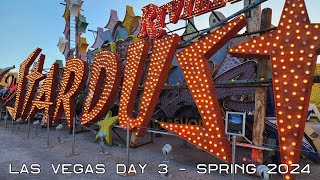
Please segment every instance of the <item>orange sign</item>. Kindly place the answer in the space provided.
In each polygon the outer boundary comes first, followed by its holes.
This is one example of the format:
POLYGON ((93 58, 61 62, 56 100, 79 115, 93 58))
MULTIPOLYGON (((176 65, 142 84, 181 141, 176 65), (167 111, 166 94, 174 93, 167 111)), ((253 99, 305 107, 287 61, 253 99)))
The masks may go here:
POLYGON ((147 58, 147 53, 149 50, 150 42, 146 40, 141 41, 129 46, 122 90, 120 101, 119 114, 119 120, 120 124, 124 129, 129 124, 130 129, 136 128, 137 133, 141 136, 146 129, 152 116, 162 88, 165 82, 177 47, 180 40, 179 35, 171 35, 154 41, 148 72, 143 95, 141 101, 140 112, 136 119, 132 117, 133 110, 141 78, 147 58))
POLYGON ((82 115, 82 119, 81 124, 84 125, 90 125, 104 117, 105 115, 113 104, 119 88, 121 77, 121 69, 122 71, 121 61, 119 56, 107 51, 101 51, 95 55, 95 58, 92 70, 91 79, 90 77, 89 87, 86 100, 84 106, 84 111, 82 115))
MULTIPOLYGON (((50 70, 45 79, 37 96, 33 102, 33 104, 31 108, 29 117, 32 119, 35 115, 37 111, 44 109, 44 113, 49 116, 49 120, 50 126, 52 123, 52 119, 54 111, 56 96, 56 89, 58 88, 59 78, 59 64, 55 63, 54 63, 50 69, 50 70)), ((47 117, 43 119, 47 120, 47 117)), ((44 122, 45 125, 48 122, 44 122)))
POLYGON ((7 107, 7 108, 11 115, 13 119, 17 119, 21 117, 25 100, 27 83, 28 81, 27 77, 30 68, 33 63, 42 50, 43 49, 38 48, 33 52, 29 55, 29 56, 20 66, 19 72, 18 85, 16 93, 16 97, 15 104, 14 108, 10 107, 7 107))
MULTIPOLYGON (((310 23, 304 1, 300 0, 287 0, 277 29, 229 50, 231 54, 242 57, 249 57, 270 58, 272 67, 273 76, 272 80, 274 89, 281 157, 282 162, 288 165, 298 163, 310 97, 316 64, 316 56, 320 48, 320 24, 314 24, 310 23)), ((196 125, 161 123, 162 127, 183 138, 220 159, 227 162, 231 161, 230 145, 224 131, 224 124, 216 95, 212 77, 207 59, 213 55, 240 31, 247 23, 246 17, 240 16, 205 36, 177 54, 177 59, 196 105, 205 125, 196 125)), ((120 100, 119 115, 119 120, 121 127, 126 128, 129 124, 129 129, 142 136, 151 118, 161 91, 169 71, 171 63, 180 39, 178 35, 171 35, 153 41, 153 46, 140 107, 140 111, 135 119, 132 115, 142 76, 146 63, 151 44, 149 40, 142 40, 129 46, 120 100)), ((53 124, 59 121, 64 111, 70 128, 70 122, 75 116, 75 99, 83 89, 88 77, 88 64, 78 59, 72 59, 67 62, 56 102, 54 94, 57 88, 56 82, 56 64, 52 67, 44 84, 35 102, 37 108, 47 108, 46 113, 50 114, 49 108, 54 109, 53 124), (43 96, 48 92, 50 96, 43 96)), ((82 125, 89 125, 99 119, 110 108, 119 85, 120 63, 118 56, 107 52, 100 52, 96 56, 85 104, 85 110, 82 119, 82 125)), ((43 76, 41 72, 44 56, 40 56, 34 72, 28 75, 29 68, 39 54, 41 50, 37 49, 20 65, 18 88, 15 108, 7 108, 15 120, 29 113, 27 107, 35 87, 43 76), (29 90, 25 90, 29 79, 29 90)), ((149 17, 148 21, 153 19, 158 11, 157 7, 153 5, 152 13, 146 13, 149 17)), ((148 31, 156 37, 162 33, 155 28, 148 31)), ((173 4, 172 9, 179 9, 182 4, 173 4)), ((285 179, 294 179, 293 174, 286 174, 285 179)), ((155 27, 152 21, 143 23, 150 23, 148 27, 155 27)), ((176 16, 171 15, 174 21, 176 16)), ((183 1, 190 3, 194 1, 183 1)), ((201 9, 195 12, 202 12, 201 9)))
POLYGON ((224 123, 215 90, 209 64, 208 63, 208 59, 213 55, 230 40, 246 25, 247 21, 242 15, 240 17, 230 22, 202 38, 201 39, 177 54, 177 59, 181 68, 189 89, 195 102, 199 112, 204 122, 204 126, 188 125, 181 125, 165 123, 161 123, 162 127, 177 135, 224 161, 231 162, 231 153, 229 143, 224 131, 224 123))
POLYGON ((85 62, 79 59, 72 59, 67 61, 66 66, 64 70, 63 77, 61 82, 61 86, 58 94, 58 98, 56 102, 56 105, 53 119, 53 123, 56 123, 60 121, 63 112, 65 113, 66 119, 69 127, 72 127, 72 120, 75 116, 75 99, 83 89, 87 80, 88 76, 88 64, 85 62))
POLYGON ((22 119, 26 119, 28 116, 31 109, 32 103, 32 101, 34 97, 40 82, 40 81, 44 79, 45 77, 42 73, 44 61, 45 59, 45 55, 41 54, 39 60, 36 62, 35 67, 32 72, 25 77, 28 79, 27 93, 26 91, 25 101, 23 107, 23 112, 21 116, 22 119))
MULTIPOLYGON (((300 158, 300 151, 304 134, 304 129, 307 115, 317 58, 317 53, 320 48, 320 41, 319 37, 320 31, 320 24, 312 24, 309 19, 306 7, 304 1, 300 0, 295 1, 291 0, 286 0, 280 21, 277 29, 236 47, 230 49, 230 53, 236 56, 249 57, 270 58, 272 67, 273 76, 272 80, 275 99, 279 139, 281 158, 282 163, 289 165, 298 163, 300 158)), ((287 173, 284 179, 290 179, 295 178, 293 174, 287 173)), ((289 172, 294 168, 290 166, 289 172)))

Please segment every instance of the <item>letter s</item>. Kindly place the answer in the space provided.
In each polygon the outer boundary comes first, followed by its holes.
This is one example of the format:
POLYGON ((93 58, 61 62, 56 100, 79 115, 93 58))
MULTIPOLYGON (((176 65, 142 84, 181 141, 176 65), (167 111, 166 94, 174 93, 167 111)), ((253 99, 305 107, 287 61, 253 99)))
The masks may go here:
POLYGON ((96 174, 104 174, 105 172, 105 165, 103 164, 98 164, 95 166, 96 170, 96 174))
POLYGON ((31 167, 31 173, 34 174, 39 174, 41 172, 40 165, 41 164, 31 164, 30 169, 31 167))
POLYGON ((198 164, 197 167, 198 170, 197 171, 198 174, 206 174, 207 173, 206 164, 198 164))

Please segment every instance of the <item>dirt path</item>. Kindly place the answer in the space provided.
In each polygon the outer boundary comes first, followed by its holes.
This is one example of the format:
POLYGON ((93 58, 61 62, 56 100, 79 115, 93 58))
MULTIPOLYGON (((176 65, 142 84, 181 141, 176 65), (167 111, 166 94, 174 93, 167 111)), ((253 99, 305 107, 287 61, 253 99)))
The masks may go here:
MULTIPOLYGON (((32 132, 30 140, 27 137, 27 124, 20 125, 20 131, 18 132, 15 124, 14 134, 11 134, 11 124, 5 130, 3 120, 0 120, 0 180, 13 179, 168 179, 160 176, 157 170, 161 170, 159 166, 164 159, 161 150, 164 144, 168 143, 172 145, 173 150, 170 155, 171 159, 169 163, 169 172, 172 176, 170 179, 184 180, 191 179, 216 179, 227 180, 231 179, 231 175, 214 173, 205 175, 197 173, 197 163, 220 163, 215 158, 189 144, 184 143, 181 139, 173 136, 165 136, 158 138, 154 138, 154 143, 149 144, 135 149, 130 149, 130 163, 134 164, 139 174, 131 177, 122 177, 116 173, 116 167, 117 163, 126 163, 126 149, 117 146, 107 147, 106 150, 111 154, 107 155, 99 154, 100 150, 98 144, 93 142, 94 136, 91 132, 76 133, 76 152, 81 154, 79 156, 69 157, 65 155, 71 152, 71 147, 72 137, 65 128, 62 133, 64 144, 57 144, 55 128, 51 128, 51 144, 55 146, 51 148, 43 148, 42 146, 46 144, 46 129, 40 129, 37 138, 32 132), (61 169, 55 174, 52 168, 52 164, 56 167, 62 164, 82 164, 83 174, 77 174, 73 172, 70 174, 62 174, 61 169), (95 166, 98 164, 104 164, 105 170, 104 174, 91 173, 89 165, 95 173, 95 166), (32 174, 30 165, 35 163, 40 164, 40 174, 32 174), (19 174, 10 174, 10 164, 12 164, 11 172, 19 172, 25 163, 28 168, 29 174, 25 173, 19 174), (143 165, 147 164, 142 175, 138 165, 139 163, 143 165), (185 168, 187 171, 179 171, 179 168, 185 168), (87 170, 87 174, 83 173, 87 170)), ((311 175, 307 175, 308 179, 317 179, 319 173, 320 165, 311 164, 311 175)), ((237 156, 237 162, 241 163, 241 159, 250 155, 250 151, 244 151, 240 149, 237 156)), ((254 176, 238 174, 236 179, 260 179, 254 176)), ((126 133, 120 129, 116 131, 124 138, 126 133)), ((150 135, 140 140, 145 143, 150 140, 150 135)), ((73 171, 73 167, 66 166, 66 172, 73 171)), ((76 165, 76 172, 80 172, 81 166, 76 165)), ((281 179, 280 175, 272 178, 275 179, 281 179)), ((299 176, 299 180, 304 176, 299 176)))

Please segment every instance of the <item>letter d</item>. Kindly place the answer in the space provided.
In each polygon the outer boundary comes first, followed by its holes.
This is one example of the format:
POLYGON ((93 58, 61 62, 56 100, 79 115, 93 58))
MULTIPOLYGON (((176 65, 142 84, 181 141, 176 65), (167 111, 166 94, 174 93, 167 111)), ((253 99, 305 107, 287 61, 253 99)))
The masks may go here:
POLYGON ((126 166, 123 164, 117 164, 117 174, 122 174, 126 173, 126 166), (120 167, 123 167, 123 171, 120 171, 120 167))

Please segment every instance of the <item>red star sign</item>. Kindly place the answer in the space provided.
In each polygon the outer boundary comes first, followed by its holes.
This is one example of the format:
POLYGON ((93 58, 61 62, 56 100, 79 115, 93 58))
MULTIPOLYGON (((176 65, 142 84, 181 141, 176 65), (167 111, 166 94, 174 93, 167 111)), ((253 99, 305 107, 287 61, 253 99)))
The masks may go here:
POLYGON ((224 123, 215 90, 209 64, 208 63, 208 59, 213 55, 238 33, 247 23, 247 21, 242 15, 216 30, 210 33, 177 54, 177 59, 182 71, 190 91, 201 116, 205 126, 187 125, 183 124, 161 123, 161 127, 162 127, 184 139, 222 160, 226 162, 231 162, 231 155, 230 144, 225 134, 224 123))
MULTIPOLYGON (((281 157, 281 162, 289 165, 299 163, 300 152, 309 103, 310 99, 311 89, 313 83, 317 54, 320 47, 320 24, 312 24, 309 19, 304 0, 286 0, 280 21, 277 29, 271 32, 237 46, 229 50, 232 55, 241 57, 264 58, 270 58, 272 67, 273 76, 272 80, 275 100, 278 129, 281 157)), ((289 173, 283 176, 286 179, 295 179, 293 174, 289 173)), ((293 169, 289 166, 289 172, 293 169)))

